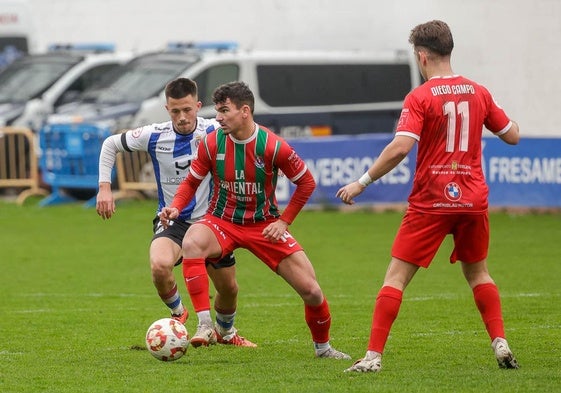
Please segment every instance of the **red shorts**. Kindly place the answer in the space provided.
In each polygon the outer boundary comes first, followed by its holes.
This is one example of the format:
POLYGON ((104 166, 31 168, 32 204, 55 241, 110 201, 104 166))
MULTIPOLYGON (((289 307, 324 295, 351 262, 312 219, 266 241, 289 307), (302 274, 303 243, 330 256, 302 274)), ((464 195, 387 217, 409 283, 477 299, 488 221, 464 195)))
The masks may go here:
POLYGON ((272 221, 259 222, 241 225, 226 221, 209 214, 196 223, 203 224, 213 231, 222 249, 222 253, 219 258, 211 259, 211 261, 217 261, 237 248, 244 248, 248 250, 261 260, 272 270, 276 272, 279 264, 283 259, 292 254, 303 249, 287 230, 279 242, 273 243, 264 237, 262 232, 272 221))
POLYGON ((458 260, 467 263, 473 263, 481 261, 487 258, 489 242, 489 221, 487 212, 479 214, 431 214, 408 210, 403 219, 393 244, 392 251, 392 256, 418 266, 428 268, 446 235, 453 234, 454 248, 450 257, 450 263, 454 263, 458 260))

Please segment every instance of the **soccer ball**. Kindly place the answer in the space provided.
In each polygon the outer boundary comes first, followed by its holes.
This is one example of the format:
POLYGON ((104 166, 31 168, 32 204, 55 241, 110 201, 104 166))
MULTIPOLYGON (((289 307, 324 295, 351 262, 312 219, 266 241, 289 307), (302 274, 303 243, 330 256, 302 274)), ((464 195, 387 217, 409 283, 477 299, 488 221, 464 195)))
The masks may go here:
POLYGON ((164 318, 153 322, 147 331, 145 339, 147 348, 152 355, 156 358, 163 361, 173 361, 179 359, 186 353, 189 343, 189 335, 184 325, 180 322, 174 319, 168 318, 164 318))

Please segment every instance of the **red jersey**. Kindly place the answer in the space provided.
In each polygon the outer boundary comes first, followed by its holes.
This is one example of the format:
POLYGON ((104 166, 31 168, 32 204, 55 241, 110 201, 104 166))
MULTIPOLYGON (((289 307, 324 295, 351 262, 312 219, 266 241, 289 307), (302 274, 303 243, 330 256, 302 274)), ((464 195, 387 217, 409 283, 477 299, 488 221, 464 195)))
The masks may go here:
POLYGON ((496 135, 501 135, 509 130, 511 123, 504 110, 495 103, 491 94, 485 87, 461 76, 433 77, 407 95, 396 130, 396 135, 406 135, 417 139, 418 143, 416 170, 411 193, 408 200, 410 209, 440 214, 451 213, 478 213, 488 210, 488 189, 481 166, 482 154, 481 138, 484 126, 496 135))
POLYGON ((197 159, 192 162, 189 175, 181 185, 172 204, 175 207, 180 207, 192 197, 193 189, 207 174, 212 172, 212 192, 208 213, 227 221, 239 224, 259 222, 280 217, 290 224, 311 195, 315 187, 315 182, 305 163, 285 140, 268 129, 256 125, 256 130, 249 139, 241 141, 223 133, 222 128, 209 134, 199 145, 197 159), (275 192, 279 170, 297 185, 296 191, 281 217, 276 199, 275 192))

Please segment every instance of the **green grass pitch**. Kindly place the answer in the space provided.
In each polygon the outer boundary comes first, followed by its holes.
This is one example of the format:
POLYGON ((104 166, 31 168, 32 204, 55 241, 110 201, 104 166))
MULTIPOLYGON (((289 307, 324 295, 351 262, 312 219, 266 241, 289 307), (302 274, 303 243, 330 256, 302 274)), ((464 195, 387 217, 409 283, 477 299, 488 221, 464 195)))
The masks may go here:
MULTIPOLYGON (((74 205, 40 208, 32 200, 22 207, 0 201, 0 335, 0 392, 28 392, 431 392, 552 392, 561 390, 561 264, 560 260, 561 218, 560 214, 518 215, 497 212, 491 214, 490 270, 501 291, 507 338, 522 367, 518 370, 499 370, 488 339, 459 265, 446 262, 452 246, 448 238, 430 268, 419 272, 405 293, 399 317, 395 323, 384 354, 381 374, 352 374, 342 373, 353 362, 314 358, 309 332, 305 324, 301 300, 289 286, 244 249, 236 252, 240 294, 236 324, 241 334, 260 345, 256 349, 219 346, 189 350, 178 362, 158 362, 144 348, 144 332, 153 321, 169 314, 152 287, 147 256, 155 201, 128 201, 120 203, 115 217, 103 222, 93 210, 74 205)), ((331 307, 333 317, 331 343, 357 359, 366 351, 374 300, 388 263, 391 243, 401 218, 402 212, 369 212, 303 211, 290 229, 307 251, 331 307)), ((182 283, 180 269, 175 269, 181 293, 192 314, 186 325, 191 333, 196 329, 196 319, 182 283)))

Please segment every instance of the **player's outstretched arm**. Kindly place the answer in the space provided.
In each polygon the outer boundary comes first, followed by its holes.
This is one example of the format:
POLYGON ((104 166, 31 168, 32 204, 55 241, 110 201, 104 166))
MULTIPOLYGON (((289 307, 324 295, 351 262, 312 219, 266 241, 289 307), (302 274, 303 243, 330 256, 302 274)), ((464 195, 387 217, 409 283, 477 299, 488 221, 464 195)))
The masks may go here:
POLYGON ((363 192, 368 185, 377 180, 389 172, 399 164, 409 153, 417 141, 413 137, 400 135, 396 135, 392 141, 384 148, 380 155, 360 179, 349 184, 339 189, 335 196, 339 198, 346 204, 351 205, 355 203, 354 198, 363 192))
POLYGON ((116 158, 117 153, 124 150, 120 141, 120 135, 111 135, 104 140, 100 153, 99 160, 99 169, 98 173, 99 189, 96 199, 96 212, 103 220, 111 218, 115 211, 115 203, 111 188, 111 177, 116 158))

